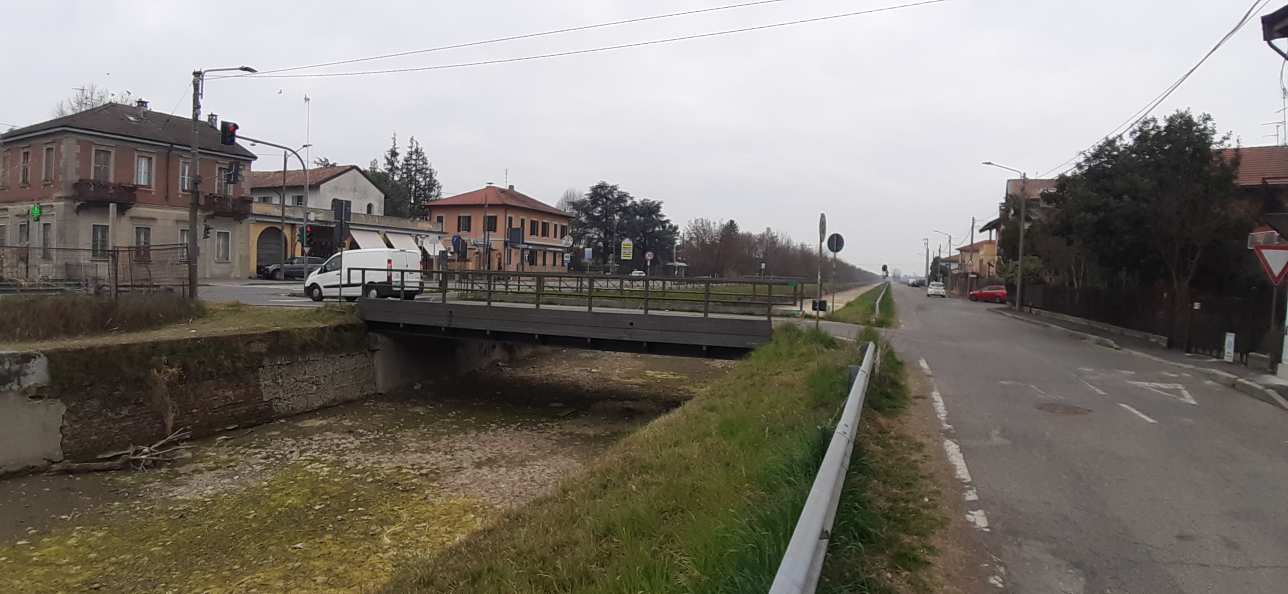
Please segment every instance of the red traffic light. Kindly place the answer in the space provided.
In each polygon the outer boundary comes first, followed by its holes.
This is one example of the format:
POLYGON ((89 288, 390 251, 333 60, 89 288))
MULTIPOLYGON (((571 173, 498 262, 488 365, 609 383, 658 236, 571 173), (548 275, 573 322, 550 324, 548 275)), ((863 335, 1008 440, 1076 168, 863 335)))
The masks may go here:
POLYGON ((221 123, 220 133, 221 131, 221 144, 226 145, 232 145, 236 144, 236 136, 239 129, 238 124, 229 121, 225 121, 221 123))

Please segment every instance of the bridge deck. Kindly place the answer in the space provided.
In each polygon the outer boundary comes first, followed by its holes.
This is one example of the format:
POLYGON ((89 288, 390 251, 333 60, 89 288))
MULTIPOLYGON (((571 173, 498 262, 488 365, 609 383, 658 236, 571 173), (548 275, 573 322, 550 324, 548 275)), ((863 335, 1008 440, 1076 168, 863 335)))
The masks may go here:
POLYGON ((599 307, 590 312, 584 307, 543 304, 539 309, 530 304, 449 301, 445 303, 426 300, 403 301, 397 300, 363 299, 358 302, 358 316, 375 329, 397 332, 549 344, 586 348, 713 357, 736 357, 769 341, 773 325, 767 317, 715 313, 705 316, 701 312, 651 311, 646 315, 642 310, 599 307))

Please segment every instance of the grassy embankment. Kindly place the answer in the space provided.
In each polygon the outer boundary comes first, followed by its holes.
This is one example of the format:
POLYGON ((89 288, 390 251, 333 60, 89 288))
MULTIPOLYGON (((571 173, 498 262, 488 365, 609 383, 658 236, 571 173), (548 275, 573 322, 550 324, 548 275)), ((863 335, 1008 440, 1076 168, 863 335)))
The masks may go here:
MULTIPOLYGON (((620 442, 578 476, 565 480, 554 495, 539 499, 440 554, 405 564, 385 590, 392 592, 751 592, 768 588, 805 499, 849 385, 847 365, 858 362, 859 350, 823 334, 787 326, 722 380, 706 386, 687 404, 620 442)), ((914 454, 900 452, 897 434, 866 431, 875 441, 858 451, 838 521, 836 554, 827 568, 827 587, 834 591, 901 591, 900 584, 917 584, 931 554, 927 540, 936 522, 914 454)), ((907 397, 898 360, 887 350, 882 373, 869 387, 869 403, 876 416, 898 415, 907 397)))
POLYGON ((872 288, 829 316, 830 320, 884 328, 893 326, 896 319, 896 313, 889 283, 885 283, 872 288), (883 293, 884 288, 885 294, 881 302, 881 310, 880 315, 874 315, 876 301, 883 293))
POLYGON ((119 299, 73 296, 16 297, 0 299, 0 343, 6 348, 16 350, 127 342, 136 342, 326 325, 355 321, 351 306, 330 305, 320 308, 274 308, 247 306, 238 303, 211 305, 195 302, 173 295, 150 295, 124 296, 119 299))

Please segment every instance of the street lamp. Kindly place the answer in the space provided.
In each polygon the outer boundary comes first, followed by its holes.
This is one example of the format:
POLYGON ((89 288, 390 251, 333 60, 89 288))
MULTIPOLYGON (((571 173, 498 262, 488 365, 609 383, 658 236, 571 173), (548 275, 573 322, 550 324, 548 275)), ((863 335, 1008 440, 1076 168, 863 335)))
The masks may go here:
POLYGON ((986 160, 983 165, 998 168, 1021 175, 1019 225, 1018 264, 1017 269, 1015 310, 1022 311, 1022 296, 1024 252, 1026 221, 1025 207, 1028 199, 1026 191, 1027 181, 1027 173, 1023 171, 986 160))
POLYGON ((187 248, 188 280, 188 298, 195 301, 198 297, 198 243, 197 239, 200 186, 199 128, 200 124, 201 104, 205 75, 212 72, 239 71, 253 74, 258 71, 248 66, 196 70, 192 71, 192 115, 191 162, 189 174, 191 197, 189 212, 189 224, 187 248))
MULTIPOLYGON (((949 256, 951 257, 951 252, 953 248, 953 244, 952 235, 939 230, 932 230, 933 232, 944 236, 947 238, 949 249, 949 256)), ((942 259, 936 270, 938 274, 938 280, 942 281, 944 280, 942 274, 943 264, 942 259)))
POLYGON ((300 157, 298 150, 305 150, 312 145, 305 143, 297 150, 260 140, 253 140, 244 136, 242 138, 249 141, 252 146, 262 144, 283 150, 283 159, 282 182, 280 212, 280 225, 283 238, 283 251, 279 262, 284 279, 285 276, 287 254, 289 250, 290 240, 286 230, 287 175, 288 167, 288 153, 293 154, 302 166, 304 190, 304 200, 302 218, 304 224, 308 223, 308 195, 309 191, 308 176, 308 170, 306 160, 300 157))

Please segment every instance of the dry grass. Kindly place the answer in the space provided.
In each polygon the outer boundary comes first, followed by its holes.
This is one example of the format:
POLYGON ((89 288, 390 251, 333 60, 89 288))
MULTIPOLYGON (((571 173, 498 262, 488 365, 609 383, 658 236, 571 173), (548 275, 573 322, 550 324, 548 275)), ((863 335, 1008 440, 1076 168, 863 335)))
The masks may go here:
POLYGON ((895 324, 896 314, 893 296, 890 292, 888 283, 883 283, 867 291, 832 314, 829 319, 837 321, 884 328, 891 327, 895 324), (882 300, 880 315, 874 315, 876 300, 883 295, 883 289, 886 293, 882 300))
MULTIPOLYGON (((329 305, 318 308, 290 308, 249 306, 238 303, 198 305, 203 314, 199 316, 175 318, 148 328, 130 331, 109 329, 95 334, 75 336, 50 334, 48 338, 7 339, 0 329, 0 345, 9 350, 44 350, 57 348, 145 342, 193 337, 216 336, 269 330, 316 327, 358 322, 351 305, 329 305)), ((0 300, 0 328, 3 329, 9 315, 6 308, 9 299, 0 300)))
POLYGON ((207 310, 203 304, 172 293, 154 293, 122 296, 116 299, 84 295, 61 295, 17 296, 0 299, 0 341, 27 341, 61 337, 78 336, 149 329, 179 321, 188 321, 204 316, 207 310))

